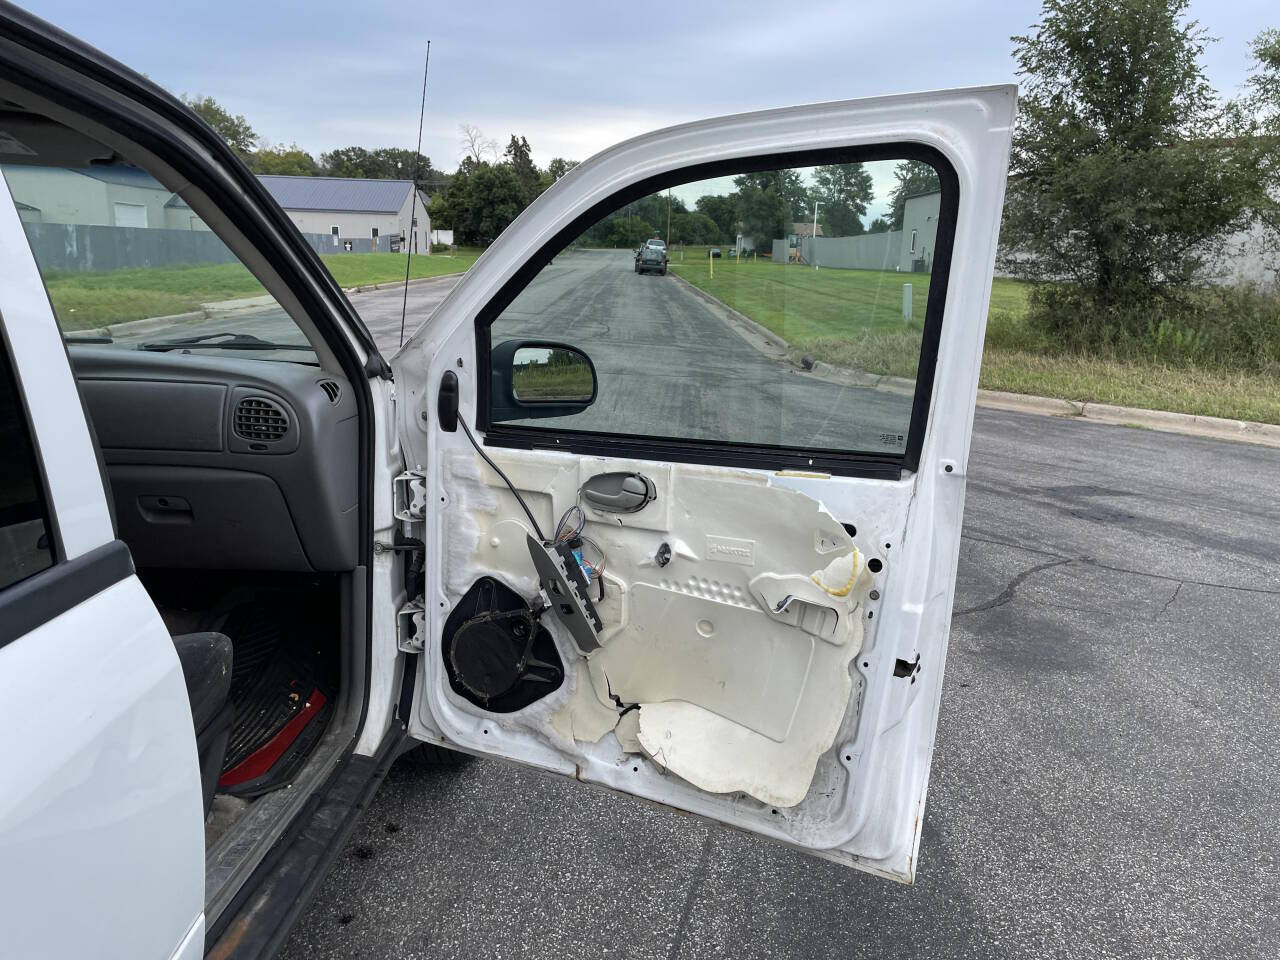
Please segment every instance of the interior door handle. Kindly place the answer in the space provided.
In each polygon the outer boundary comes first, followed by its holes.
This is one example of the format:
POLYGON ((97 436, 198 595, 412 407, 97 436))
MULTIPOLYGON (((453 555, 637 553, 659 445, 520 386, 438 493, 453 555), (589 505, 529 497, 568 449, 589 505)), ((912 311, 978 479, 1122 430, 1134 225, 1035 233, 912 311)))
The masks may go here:
POLYGON ((592 476, 582 486, 582 496, 588 505, 599 511, 617 513, 634 513, 656 499, 656 488, 652 481, 639 473, 615 472, 592 476))

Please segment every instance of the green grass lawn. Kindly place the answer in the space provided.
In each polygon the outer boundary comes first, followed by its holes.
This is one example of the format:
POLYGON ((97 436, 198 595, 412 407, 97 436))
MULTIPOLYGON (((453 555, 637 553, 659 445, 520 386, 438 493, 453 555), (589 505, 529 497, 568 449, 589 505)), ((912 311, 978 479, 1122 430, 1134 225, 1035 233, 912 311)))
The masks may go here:
MULTIPOLYGON (((198 310, 202 303, 257 296, 266 292, 254 276, 239 262, 204 266, 183 266, 76 273, 53 271, 44 274, 47 289, 63 330, 84 330, 140 318, 172 315, 198 310)), ((345 288, 404 280, 405 256, 394 254, 330 254, 321 257, 338 283, 345 288)), ((444 254, 414 255, 410 267, 410 278, 422 278, 466 271, 481 251, 466 248, 453 257, 444 254)))
MULTIPOLYGON (((712 277, 704 249, 687 248, 683 263, 677 247, 672 254, 672 271, 787 340, 796 359, 804 356, 877 374, 915 377, 929 277, 923 275, 872 271, 821 269, 763 261, 717 259, 712 277), (907 325, 902 318, 902 284, 912 283, 913 321, 907 325)), ((980 384, 987 389, 1280 424, 1280 393, 1271 374, 1167 364, 1156 360, 1136 361, 1059 352, 1028 328, 1025 320, 1027 284, 995 277, 992 290, 987 338, 980 384)))

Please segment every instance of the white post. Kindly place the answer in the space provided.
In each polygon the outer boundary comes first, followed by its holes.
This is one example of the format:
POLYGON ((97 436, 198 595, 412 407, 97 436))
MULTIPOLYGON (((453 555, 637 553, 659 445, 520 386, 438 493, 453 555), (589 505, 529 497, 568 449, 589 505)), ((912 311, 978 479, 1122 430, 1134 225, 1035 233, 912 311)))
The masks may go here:
POLYGON ((818 269, 817 257, 816 232, 818 212, 821 202, 815 201, 814 206, 814 213, 811 240, 814 264, 814 270, 818 269))
POLYGON ((903 285, 903 295, 902 310, 904 323, 909 323, 912 317, 912 308, 913 304, 912 297, 912 284, 908 283, 903 285))

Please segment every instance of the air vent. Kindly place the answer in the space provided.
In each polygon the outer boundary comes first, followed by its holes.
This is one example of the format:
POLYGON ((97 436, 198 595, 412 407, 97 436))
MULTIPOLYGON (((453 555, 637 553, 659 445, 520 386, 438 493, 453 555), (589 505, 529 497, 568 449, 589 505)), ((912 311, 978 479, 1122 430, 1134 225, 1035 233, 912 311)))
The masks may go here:
POLYGON ((273 442, 281 440, 287 435, 289 428, 288 416, 277 403, 262 397, 244 397, 236 406, 234 417, 234 433, 243 439, 253 442, 273 442))
POLYGON ((331 380, 321 380, 319 385, 331 404, 336 404, 341 394, 341 388, 339 384, 331 380))

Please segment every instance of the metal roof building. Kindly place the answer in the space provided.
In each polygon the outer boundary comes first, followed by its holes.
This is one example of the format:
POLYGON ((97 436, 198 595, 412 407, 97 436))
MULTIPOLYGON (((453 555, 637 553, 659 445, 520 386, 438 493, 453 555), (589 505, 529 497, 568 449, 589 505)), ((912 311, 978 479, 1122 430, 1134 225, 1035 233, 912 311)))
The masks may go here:
POLYGON ((425 195, 419 192, 415 203, 413 182, 409 180, 379 180, 350 178, 259 175, 260 181, 303 233, 330 235, 334 249, 366 249, 389 250, 392 237, 402 238, 410 248, 424 253, 429 251, 430 224, 425 195))

